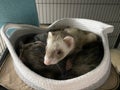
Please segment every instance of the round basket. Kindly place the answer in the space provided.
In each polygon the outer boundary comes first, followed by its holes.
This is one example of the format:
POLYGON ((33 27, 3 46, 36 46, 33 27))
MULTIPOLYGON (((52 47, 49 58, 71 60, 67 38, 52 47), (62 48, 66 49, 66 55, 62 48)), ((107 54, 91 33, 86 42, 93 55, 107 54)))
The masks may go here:
POLYGON ((38 28, 39 27, 29 25, 17 24, 8 24, 4 25, 1 29, 1 35, 5 42, 8 48, 13 59, 14 67, 17 73, 22 80, 27 84, 33 88, 39 90, 91 90, 95 89, 99 87, 105 82, 109 75, 111 66, 110 57, 109 47, 108 42, 107 33, 109 33, 113 31, 113 26, 100 22, 92 20, 85 19, 71 18, 65 18, 67 19, 63 19, 56 21, 47 28, 45 28, 45 29, 49 30, 52 29, 56 29, 62 27, 70 26, 71 27, 75 27, 83 30, 87 30, 95 33, 101 37, 102 39, 104 50, 104 55, 103 59, 98 67, 97 67, 93 70, 83 75, 72 79, 64 80, 56 80, 45 78, 39 75, 32 71, 22 63, 15 51, 14 47, 16 42, 17 38, 21 37, 21 36, 33 33, 40 33, 44 32, 44 29, 44 28, 38 28), (9 29, 14 29, 12 33, 8 34, 9 29))

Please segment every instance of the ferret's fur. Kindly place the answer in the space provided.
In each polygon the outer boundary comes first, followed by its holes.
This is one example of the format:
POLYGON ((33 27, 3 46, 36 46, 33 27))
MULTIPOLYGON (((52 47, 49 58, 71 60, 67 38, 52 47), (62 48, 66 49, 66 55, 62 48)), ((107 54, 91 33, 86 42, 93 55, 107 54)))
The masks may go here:
POLYGON ((84 46, 82 50, 78 53, 76 58, 72 65, 73 65, 71 71, 71 73, 73 73, 77 76, 79 76, 89 72, 90 71, 94 69, 99 65, 103 58, 104 52, 104 50, 103 45, 101 40, 100 39, 96 41, 88 44, 84 46))
POLYGON ((91 32, 81 30, 74 28, 65 28, 64 30, 60 30, 53 32, 49 32, 48 35, 46 49, 46 51, 44 59, 44 64, 48 65, 55 64, 56 64, 67 56, 73 53, 75 53, 79 52, 82 48, 82 47, 88 43, 93 42, 91 41, 96 41, 97 39, 97 35, 91 32))
POLYGON ((60 62, 59 64, 46 66, 43 62, 44 62, 45 49, 45 45, 40 41, 35 41, 37 42, 26 43, 28 44, 23 44, 20 50, 20 54, 19 56, 23 63, 32 70, 37 73, 41 75, 42 76, 46 77, 47 78, 55 79, 59 79, 59 78, 63 73, 65 69, 64 69, 66 64, 65 61, 60 62))

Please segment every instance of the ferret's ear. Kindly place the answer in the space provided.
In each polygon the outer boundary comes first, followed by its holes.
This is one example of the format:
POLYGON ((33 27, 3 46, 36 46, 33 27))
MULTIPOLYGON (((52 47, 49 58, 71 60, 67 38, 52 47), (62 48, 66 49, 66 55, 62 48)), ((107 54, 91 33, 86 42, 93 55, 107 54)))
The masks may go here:
POLYGON ((52 32, 48 32, 48 36, 52 37, 52 32))
POLYGON ((65 36, 67 37, 63 37, 65 38, 63 39, 65 43, 66 43, 68 47, 72 47, 74 45, 74 41, 73 37, 69 36, 65 36))
POLYGON ((51 37, 55 36, 54 35, 54 32, 48 32, 48 36, 51 37))

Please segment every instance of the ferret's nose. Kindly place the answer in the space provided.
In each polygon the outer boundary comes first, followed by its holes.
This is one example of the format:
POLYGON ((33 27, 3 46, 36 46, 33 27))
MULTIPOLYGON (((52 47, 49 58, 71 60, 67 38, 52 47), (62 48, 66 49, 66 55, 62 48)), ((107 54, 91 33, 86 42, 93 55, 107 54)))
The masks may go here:
POLYGON ((51 63, 51 62, 46 56, 44 59, 44 64, 46 65, 50 65, 51 63))
POLYGON ((44 64, 46 65, 50 65, 51 64, 49 60, 44 60, 44 64))

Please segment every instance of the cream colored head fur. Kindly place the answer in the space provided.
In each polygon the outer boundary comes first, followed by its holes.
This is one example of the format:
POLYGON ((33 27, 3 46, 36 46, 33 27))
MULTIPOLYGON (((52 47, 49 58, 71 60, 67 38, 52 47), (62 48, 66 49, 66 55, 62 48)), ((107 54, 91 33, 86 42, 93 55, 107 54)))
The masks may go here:
POLYGON ((63 59, 64 59, 64 57, 68 55, 74 47, 74 41, 73 37, 69 36, 65 36, 58 31, 58 32, 49 32, 48 35, 47 44, 46 49, 46 53, 44 59, 44 64, 48 65, 55 64, 56 64, 63 59), (55 34, 57 33, 57 35, 55 34))

